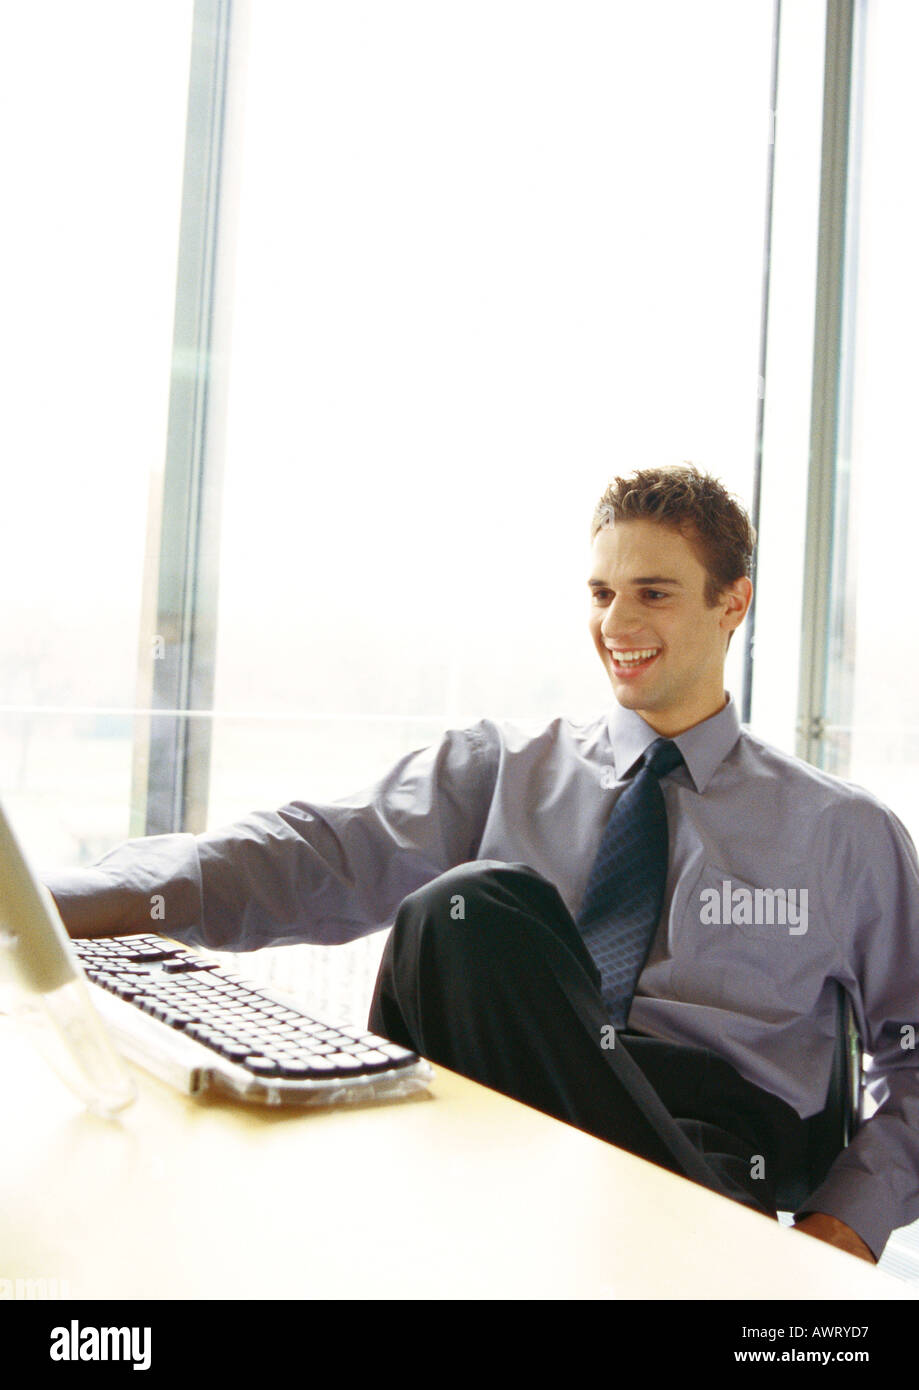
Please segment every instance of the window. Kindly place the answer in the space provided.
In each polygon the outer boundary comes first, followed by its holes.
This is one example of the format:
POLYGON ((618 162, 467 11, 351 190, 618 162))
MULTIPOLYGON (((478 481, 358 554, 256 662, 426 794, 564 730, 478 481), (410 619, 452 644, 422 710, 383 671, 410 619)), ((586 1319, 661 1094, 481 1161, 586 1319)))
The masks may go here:
POLYGON ((50 5, 9 7, 3 15, 0 75, 8 164, 3 269, 5 403, 0 425, 7 475, 0 531, 5 619, 0 664, 0 790, 25 845, 41 863, 87 862, 127 835, 130 824, 133 721, 149 498, 164 459, 192 6, 176 0, 150 7, 95 0, 76 6, 59 1, 50 5))
POLYGON ((868 787, 901 816, 915 837, 919 831, 919 640, 909 595, 915 523, 919 499, 912 403, 919 366, 919 352, 912 326, 919 308, 919 284, 913 251, 919 237, 919 188, 907 174, 919 131, 919 113, 907 60, 919 39, 919 13, 913 4, 889 0, 861 8, 857 34, 857 92, 850 156, 851 208, 847 255, 846 336, 838 462, 838 481, 825 766, 868 787))
POLYGON ((270 0, 252 8, 242 147, 223 506, 210 823, 297 796, 336 797, 366 783, 404 751, 483 714, 539 724, 559 713, 588 717, 610 698, 586 635, 587 530, 595 501, 612 474, 640 464, 693 458, 750 500, 756 411, 766 173, 770 133, 771 0, 747 5, 470 3, 460 8, 409 1, 306 6, 270 0))

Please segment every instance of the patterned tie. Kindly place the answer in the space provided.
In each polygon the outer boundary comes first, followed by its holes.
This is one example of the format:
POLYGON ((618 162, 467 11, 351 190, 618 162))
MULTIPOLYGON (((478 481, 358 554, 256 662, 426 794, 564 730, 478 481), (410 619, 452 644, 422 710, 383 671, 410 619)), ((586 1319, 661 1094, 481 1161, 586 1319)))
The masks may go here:
POLYGON ((605 827, 576 923, 601 974, 601 993, 615 1027, 625 1027, 634 992, 660 918, 668 863, 668 835, 665 805, 658 779, 683 762, 682 755, 674 742, 658 738, 645 752, 641 768, 617 800, 605 827))

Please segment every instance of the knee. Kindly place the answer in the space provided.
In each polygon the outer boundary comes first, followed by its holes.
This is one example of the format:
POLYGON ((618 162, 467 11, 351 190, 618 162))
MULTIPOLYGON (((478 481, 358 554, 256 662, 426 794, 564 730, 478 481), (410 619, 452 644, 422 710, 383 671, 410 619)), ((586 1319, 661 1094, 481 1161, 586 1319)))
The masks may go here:
POLYGON ((406 897, 400 906, 397 922, 406 916, 421 914, 433 921, 460 922, 466 920, 470 911, 481 905, 486 905, 492 910, 499 905, 517 906, 520 899, 536 890, 553 887, 538 872, 527 865, 494 860, 478 860, 464 863, 444 872, 406 897))
POLYGON ((395 944, 423 940, 432 946, 441 942, 450 952, 517 951, 522 945, 532 950, 542 929, 567 914, 555 887, 539 873, 525 864, 483 860, 462 864, 442 874, 404 899, 395 918, 395 944))
POLYGON ((545 967, 557 969, 562 958, 569 964, 572 954, 586 970, 594 970, 576 928, 554 885, 526 864, 482 860, 456 866, 409 895, 400 906, 388 949, 393 963, 430 981, 436 976, 456 987, 461 980, 463 990, 496 988, 506 993, 510 981, 533 981, 545 967))

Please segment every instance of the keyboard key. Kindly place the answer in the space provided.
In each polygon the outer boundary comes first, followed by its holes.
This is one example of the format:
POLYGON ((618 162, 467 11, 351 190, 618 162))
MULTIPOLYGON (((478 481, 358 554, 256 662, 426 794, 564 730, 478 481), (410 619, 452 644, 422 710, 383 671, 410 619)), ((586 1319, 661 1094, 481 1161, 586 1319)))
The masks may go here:
POLYGON ((320 1076, 324 1075, 333 1076, 335 1073, 335 1069, 331 1062, 325 1057, 321 1057, 310 1058, 310 1072, 320 1076))
POLYGON ((278 1074, 279 1070, 278 1063, 273 1059, 262 1056, 249 1055, 245 1060, 243 1064, 247 1069, 261 1076, 272 1076, 278 1074))
POLYGON ((335 1071, 343 1073, 356 1072, 362 1068, 359 1059, 348 1053, 337 1052, 329 1055, 326 1059, 333 1067, 335 1071))
POLYGON ((314 1070, 313 1062, 304 1059, 283 1058, 278 1060, 279 1075, 284 1078, 293 1080, 302 1079, 307 1079, 314 1070))
POLYGON ((187 1030, 188 1034, 197 1040, 207 1044, 214 1039, 219 1039, 225 1036, 205 1023, 193 1023, 188 1026, 187 1030))
POLYGON ((382 1052, 375 1050, 369 1050, 365 1052, 357 1055, 362 1065, 384 1068, 389 1068, 392 1064, 392 1059, 388 1057, 382 1052))
POLYGON ((417 1054, 401 1046, 387 1042, 381 1042, 379 1050, 394 1061, 401 1062, 409 1059, 414 1060, 417 1054))

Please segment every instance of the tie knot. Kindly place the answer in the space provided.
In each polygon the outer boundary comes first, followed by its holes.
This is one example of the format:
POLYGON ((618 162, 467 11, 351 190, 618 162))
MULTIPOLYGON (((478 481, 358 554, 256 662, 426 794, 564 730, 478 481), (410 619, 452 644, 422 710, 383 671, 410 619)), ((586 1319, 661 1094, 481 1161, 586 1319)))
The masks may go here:
POLYGON ((674 741, 662 739, 658 739, 646 750, 644 767, 650 769, 659 778, 670 772, 684 761, 681 753, 674 741))

